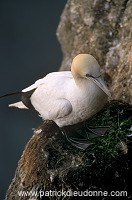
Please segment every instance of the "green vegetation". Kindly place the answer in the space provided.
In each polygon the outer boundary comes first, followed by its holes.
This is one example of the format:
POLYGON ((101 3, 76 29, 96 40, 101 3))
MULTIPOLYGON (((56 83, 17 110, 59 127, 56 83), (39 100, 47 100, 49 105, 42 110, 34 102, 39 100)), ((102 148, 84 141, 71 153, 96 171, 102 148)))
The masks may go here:
POLYGON ((113 158, 117 158, 122 154, 127 154, 129 148, 132 148, 132 132, 130 131, 130 127, 132 126, 131 109, 130 105, 115 101, 112 101, 112 102, 108 104, 95 116, 89 121, 87 123, 88 126, 109 126, 109 128, 105 134, 104 136, 98 137, 91 140, 93 143, 87 150, 88 154, 94 153, 96 159, 97 157, 101 159, 101 158, 105 159, 105 158, 109 159, 113 157, 113 158))

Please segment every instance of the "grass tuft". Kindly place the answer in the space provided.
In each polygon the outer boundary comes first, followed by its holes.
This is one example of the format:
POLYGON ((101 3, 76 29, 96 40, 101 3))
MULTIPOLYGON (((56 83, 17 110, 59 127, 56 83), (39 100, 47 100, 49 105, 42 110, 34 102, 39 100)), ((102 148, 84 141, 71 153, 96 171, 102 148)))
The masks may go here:
POLYGON ((114 158, 116 159, 122 154, 127 154, 128 150, 128 149, 132 147, 132 133, 130 129, 132 125, 131 110, 131 106, 127 104, 121 103, 123 102, 112 101, 112 102, 108 104, 95 116, 89 121, 87 123, 88 126, 108 126, 110 127, 104 136, 98 137, 91 140, 94 143, 88 149, 89 154, 94 153, 92 154, 96 155, 95 157, 106 159, 114 158))

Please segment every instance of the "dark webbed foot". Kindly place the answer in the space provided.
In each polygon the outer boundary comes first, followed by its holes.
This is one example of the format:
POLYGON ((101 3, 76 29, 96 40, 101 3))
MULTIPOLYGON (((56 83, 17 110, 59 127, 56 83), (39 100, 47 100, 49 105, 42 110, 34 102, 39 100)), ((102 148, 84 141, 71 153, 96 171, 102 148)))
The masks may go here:
POLYGON ((90 140, 97 137, 103 136, 108 129, 110 127, 96 126, 97 127, 91 126, 87 126, 85 122, 83 122, 83 123, 71 126, 67 126, 62 128, 61 129, 66 138, 71 144, 72 145, 80 149, 84 150, 89 146, 93 144, 94 143, 90 140))

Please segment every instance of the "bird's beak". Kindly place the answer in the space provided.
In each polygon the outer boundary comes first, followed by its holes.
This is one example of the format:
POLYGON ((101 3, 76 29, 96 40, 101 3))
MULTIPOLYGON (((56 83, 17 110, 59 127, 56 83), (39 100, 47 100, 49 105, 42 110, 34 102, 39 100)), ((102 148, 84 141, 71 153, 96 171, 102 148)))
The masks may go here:
POLYGON ((111 94, 104 81, 101 76, 97 77, 89 76, 88 78, 101 88, 110 98, 111 96, 111 94))

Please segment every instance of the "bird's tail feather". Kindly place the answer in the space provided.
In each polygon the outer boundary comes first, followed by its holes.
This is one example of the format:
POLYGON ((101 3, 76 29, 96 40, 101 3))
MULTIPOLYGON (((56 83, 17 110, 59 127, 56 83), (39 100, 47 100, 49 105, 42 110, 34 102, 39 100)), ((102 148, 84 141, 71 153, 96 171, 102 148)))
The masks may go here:
POLYGON ((9 107, 16 107, 22 109, 29 109, 21 102, 23 101, 21 101, 11 104, 9 104, 9 107))
POLYGON ((23 93, 21 91, 17 91, 17 92, 10 93, 0 96, 0 98, 7 97, 5 96, 10 96, 18 94, 19 94, 23 93))

